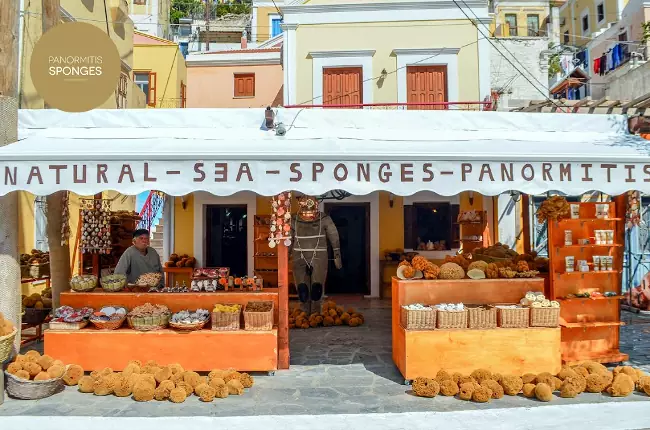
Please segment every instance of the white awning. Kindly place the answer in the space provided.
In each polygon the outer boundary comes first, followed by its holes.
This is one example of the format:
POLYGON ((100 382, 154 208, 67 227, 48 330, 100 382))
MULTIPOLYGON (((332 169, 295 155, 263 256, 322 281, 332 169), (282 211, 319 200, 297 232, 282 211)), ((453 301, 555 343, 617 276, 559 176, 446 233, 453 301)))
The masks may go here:
POLYGON ((223 196, 247 189, 263 195, 272 195, 287 189, 316 195, 338 188, 360 196, 380 189, 405 196, 427 189, 442 195, 453 195, 470 190, 493 196, 513 189, 531 195, 554 190, 573 195, 594 190, 617 195, 632 189, 650 192, 650 146, 646 140, 628 133, 626 116, 563 114, 443 111, 304 109, 280 109, 276 118, 288 130, 284 137, 264 128, 264 109, 149 109, 145 110, 95 110, 77 115, 53 110, 21 110, 19 117, 19 142, 0 149, 0 196, 18 189, 42 195, 65 189, 85 196, 110 189, 130 195, 153 189, 180 196, 200 189, 223 196))

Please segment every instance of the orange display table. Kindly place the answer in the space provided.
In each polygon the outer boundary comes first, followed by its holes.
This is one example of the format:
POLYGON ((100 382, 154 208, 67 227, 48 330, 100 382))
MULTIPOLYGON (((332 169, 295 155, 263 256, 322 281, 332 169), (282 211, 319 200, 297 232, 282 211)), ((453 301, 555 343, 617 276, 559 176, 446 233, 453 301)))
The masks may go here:
MULTIPOLYGON (((117 371, 122 369, 130 360, 137 359, 143 361, 154 360, 162 364, 180 363, 185 368, 197 371, 207 371, 217 368, 232 368, 243 371, 265 371, 272 372, 278 369, 279 350, 278 327, 270 331, 211 331, 209 322, 204 330, 186 333, 172 330, 142 332, 129 329, 126 321, 119 330, 102 331, 91 328, 75 331, 46 330, 45 337, 45 353, 68 363, 80 364, 85 370, 96 370, 110 367, 117 371)), ((279 298, 278 289, 268 289, 258 292, 236 291, 223 291, 208 293, 175 293, 105 292, 100 288, 92 292, 82 293, 71 291, 60 293, 60 304, 78 308, 87 306, 97 309, 107 305, 119 305, 130 309, 146 303, 165 305, 174 313, 185 309, 193 310, 201 308, 211 311, 216 303, 244 305, 250 301, 274 301, 274 324, 278 326, 279 298)))
POLYGON ((526 328, 516 329, 500 328, 488 330, 468 329, 444 330, 405 330, 400 323, 401 306, 416 303, 430 304, 447 303, 483 304, 498 303, 518 303, 527 291, 544 291, 544 280, 540 278, 524 279, 446 280, 426 280, 404 281, 392 277, 392 319, 393 359, 405 379, 406 383, 420 376, 434 377, 440 369, 467 374, 480 367, 503 374, 523 374, 529 372, 537 373, 547 371, 555 374, 561 370, 560 345, 561 341, 560 328, 526 328))
POLYGON ((186 333, 170 330, 143 332, 123 328, 118 330, 102 331, 91 329, 84 329, 76 331, 50 330, 45 331, 45 353, 66 363, 80 364, 86 371, 99 370, 108 367, 120 372, 130 360, 136 359, 144 362, 154 360, 161 364, 179 363, 186 369, 197 371, 206 371, 232 368, 242 371, 275 371, 278 367, 278 349, 277 328, 270 331, 220 331, 204 330, 186 333))

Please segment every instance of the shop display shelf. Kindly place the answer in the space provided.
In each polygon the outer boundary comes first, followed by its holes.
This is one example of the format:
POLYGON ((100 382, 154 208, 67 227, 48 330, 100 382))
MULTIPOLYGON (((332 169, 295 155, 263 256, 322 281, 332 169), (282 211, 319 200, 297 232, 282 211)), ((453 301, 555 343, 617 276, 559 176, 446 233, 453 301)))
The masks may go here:
POLYGON ((578 365, 587 360, 602 363, 621 363, 626 361, 629 359, 629 355, 616 350, 617 351, 608 351, 603 354, 599 355, 583 355, 585 356, 574 358, 576 359, 563 360, 563 364, 570 366, 578 365))
POLYGON ((601 300, 623 300, 627 297, 626 296, 620 295, 616 296, 612 296, 608 297, 603 296, 597 297, 585 297, 563 298, 556 298, 557 301, 564 302, 578 301, 601 300))
POLYGON ((598 322, 588 322, 560 323, 561 327, 572 329, 581 328, 596 328, 601 327, 620 326, 624 326, 626 323, 619 321, 608 321, 610 322, 603 321, 598 322))

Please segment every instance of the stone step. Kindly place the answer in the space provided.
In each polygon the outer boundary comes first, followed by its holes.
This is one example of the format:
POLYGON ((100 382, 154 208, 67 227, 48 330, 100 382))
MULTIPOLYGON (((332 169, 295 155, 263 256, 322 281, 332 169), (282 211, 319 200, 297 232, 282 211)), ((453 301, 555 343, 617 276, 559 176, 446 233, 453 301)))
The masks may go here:
POLYGON ((155 230, 153 231, 151 239, 154 240, 162 240, 163 238, 163 232, 162 232, 155 230))

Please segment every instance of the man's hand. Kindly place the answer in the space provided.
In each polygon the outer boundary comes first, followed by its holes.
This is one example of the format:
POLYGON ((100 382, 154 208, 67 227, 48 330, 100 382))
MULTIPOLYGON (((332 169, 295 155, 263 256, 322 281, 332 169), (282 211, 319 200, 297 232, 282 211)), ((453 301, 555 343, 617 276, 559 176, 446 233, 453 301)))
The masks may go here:
POLYGON ((340 251, 339 249, 335 249, 334 252, 334 258, 335 266, 337 269, 341 269, 342 267, 342 261, 340 251))

